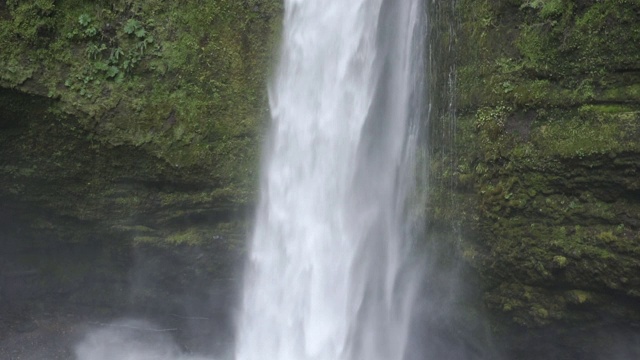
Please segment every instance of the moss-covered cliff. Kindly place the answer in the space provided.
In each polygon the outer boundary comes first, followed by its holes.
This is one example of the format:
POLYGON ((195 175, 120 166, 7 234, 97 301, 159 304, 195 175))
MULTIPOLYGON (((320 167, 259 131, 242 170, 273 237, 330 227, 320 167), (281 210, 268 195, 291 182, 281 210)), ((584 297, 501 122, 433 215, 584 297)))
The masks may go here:
POLYGON ((594 350, 597 346, 613 352, 615 336, 640 324, 640 46, 640 2, 629 0, 459 0, 455 5, 455 16, 440 20, 456 30, 451 42, 455 62, 445 56, 444 63, 456 68, 456 96, 451 98, 457 110, 453 128, 442 127, 442 117, 451 117, 451 111, 441 110, 433 130, 451 142, 452 151, 436 149, 433 164, 435 183, 448 184, 453 191, 452 199, 444 186, 436 190, 431 207, 435 224, 455 223, 464 234, 460 249, 463 259, 483 277, 484 301, 491 313, 497 341, 518 358, 550 356, 551 349, 538 343, 560 344, 567 357, 582 358, 605 356, 594 350))
POLYGON ((265 92, 281 10, 280 1, 258 0, 181 1, 177 2, 124 0, 112 1, 40 0, 32 1, 10 0, 0 2, 0 195, 1 245, 4 257, 0 270, 5 274, 36 270, 57 286, 66 281, 75 290, 79 284, 104 289, 106 298, 113 297, 113 263, 135 261, 136 255, 170 247, 175 255, 192 253, 196 247, 206 248, 205 257, 179 269, 185 273, 171 274, 170 266, 185 260, 178 255, 155 267, 155 272, 164 272, 177 285, 205 271, 213 277, 227 277, 238 252, 240 238, 246 231, 243 219, 253 199, 256 186, 260 140, 268 113, 265 92), (94 283, 102 265, 109 285, 94 283), (84 245, 93 250, 80 252, 84 245))

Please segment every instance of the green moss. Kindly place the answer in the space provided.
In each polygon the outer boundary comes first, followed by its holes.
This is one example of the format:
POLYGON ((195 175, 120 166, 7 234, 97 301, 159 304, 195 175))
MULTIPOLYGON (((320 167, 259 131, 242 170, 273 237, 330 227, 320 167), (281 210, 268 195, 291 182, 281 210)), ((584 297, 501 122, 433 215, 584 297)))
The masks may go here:
POLYGON ((44 37, 53 29, 53 17, 55 10, 54 0, 38 0, 30 2, 22 2, 15 0, 9 0, 5 3, 9 10, 14 25, 12 28, 13 36, 31 43, 35 43, 39 42, 40 38, 44 37))
POLYGON ((635 44, 640 40, 640 4, 633 1, 578 2, 561 0, 509 1, 464 1, 457 2, 456 65, 458 94, 435 107, 446 107, 453 98, 457 107, 454 114, 438 109, 434 139, 451 141, 451 149, 433 151, 431 184, 444 185, 444 190, 436 188, 431 193, 430 217, 439 225, 456 224, 463 240, 457 245, 462 258, 482 275, 486 302, 496 319, 495 324, 528 328, 578 326, 598 321, 582 305, 594 306, 599 311, 621 314, 638 319, 640 315, 627 307, 628 299, 637 297, 640 280, 637 275, 640 252, 636 236, 629 229, 638 225, 640 208, 637 198, 640 182, 637 178, 640 149, 640 106, 638 91, 640 80, 637 66, 640 50, 635 44), (593 293, 615 294, 605 299, 593 293))
POLYGON ((552 260, 554 265, 558 268, 565 268, 567 265, 567 258, 563 256, 561 256, 557 255, 559 256, 554 256, 552 260))
MULTIPOLYGON (((259 152, 268 115, 266 87, 280 27, 281 1, 191 1, 172 3, 160 1, 125 1, 37 0, 0 2, 0 118, 0 202, 9 210, 2 212, 4 247, 21 254, 33 254, 35 249, 47 249, 29 258, 15 257, 22 267, 41 269, 53 293, 70 288, 68 301, 87 301, 106 292, 105 303, 132 301, 122 289, 130 278, 127 271, 136 257, 151 265, 155 260, 162 264, 151 277, 182 294, 184 285, 197 279, 229 278, 245 243, 247 210, 255 199, 259 152), (86 246, 93 254, 79 258, 66 254, 50 257, 54 263, 42 261, 54 249, 65 249, 74 254, 86 246), (77 289, 78 282, 92 284, 77 289)), ((166 289, 150 289, 149 298, 166 293, 166 289)))
POLYGON ((141 225, 134 225, 130 226, 122 225, 115 225, 112 227, 114 230, 121 231, 129 232, 142 233, 151 233, 156 231, 148 227, 141 225))
POLYGON ((163 239, 159 237, 149 236, 134 236, 133 239, 133 243, 137 246, 148 244, 154 245, 161 244, 163 240, 163 239))
POLYGON ((621 113, 601 112, 590 106, 581 107, 578 113, 572 116, 571 112, 564 112, 563 116, 570 115, 569 119, 562 121, 550 118, 548 122, 543 122, 534 132, 532 141, 539 146, 542 151, 549 155, 555 155, 563 157, 576 157, 581 158, 592 155, 623 152, 638 149, 639 144, 635 141, 640 130, 636 118, 636 113, 621 113))
MULTIPOLYGON (((20 85, 37 71, 36 82, 46 87, 39 93, 61 100, 54 111, 76 117, 81 127, 93 132, 93 141, 113 146, 130 145, 140 147, 175 167, 207 166, 223 181, 236 186, 238 201, 247 201, 255 181, 260 128, 267 115, 264 89, 277 30, 280 7, 279 2, 263 2, 252 5, 230 1, 201 5, 176 4, 168 6, 159 2, 118 2, 108 6, 101 3, 90 4, 67 0, 55 3, 55 12, 41 10, 28 12, 31 17, 46 17, 51 25, 46 47, 32 51, 14 34, 19 18, 0 21, 5 32, 0 34, 0 41, 13 52, 3 52, 4 62, 9 65, 0 75, 11 86, 20 85), (21 58, 28 52, 34 58, 32 63, 21 58)), ((22 90, 37 92, 31 86, 22 90)))
POLYGON ((173 245, 192 245, 201 244, 204 240, 204 235, 196 230, 194 229, 190 229, 185 231, 173 234, 167 237, 166 241, 173 245))
POLYGON ((568 300, 575 304, 584 304, 588 302, 593 297, 589 292, 578 290, 573 290, 568 292, 567 291, 566 297, 567 295, 568 300))
POLYGON ((151 211, 156 197, 151 189, 130 193, 120 183, 134 180, 153 183, 185 184, 184 190, 160 191, 160 207, 200 205, 213 201, 218 208, 242 207, 254 199, 262 129, 268 116, 266 101, 266 84, 280 21, 281 4, 277 1, 220 1, 208 4, 198 2, 169 4, 158 1, 85 2, 70 0, 34 2, 9 2, 7 16, 0 16, 0 45, 7 50, 0 53, 0 85, 16 91, 0 93, 1 122, 11 122, 21 135, 12 134, 4 149, 8 162, 2 166, 13 184, 18 176, 23 184, 12 193, 34 198, 68 215, 96 219, 105 208, 129 216, 137 211, 151 211), (91 199, 95 204, 75 212, 51 191, 30 189, 31 178, 54 180, 63 175, 62 168, 80 181, 66 184, 58 192, 91 199), (45 107, 16 106, 14 93, 36 94, 45 107), (42 155, 49 153, 53 148, 52 163, 35 167, 42 155), (52 98, 51 102, 41 101, 42 97, 52 98))

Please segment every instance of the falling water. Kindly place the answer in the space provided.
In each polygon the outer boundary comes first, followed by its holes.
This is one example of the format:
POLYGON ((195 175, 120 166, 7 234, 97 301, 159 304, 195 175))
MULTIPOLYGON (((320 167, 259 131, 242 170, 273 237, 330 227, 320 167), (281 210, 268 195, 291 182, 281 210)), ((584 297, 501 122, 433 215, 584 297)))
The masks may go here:
POLYGON ((248 257, 243 298, 239 313, 236 352, 236 360, 269 359, 278 360, 337 359, 398 360, 405 356, 413 303, 417 287, 410 259, 411 227, 407 220, 407 197, 412 194, 414 157, 421 112, 424 11, 419 0, 285 0, 284 32, 280 63, 269 91, 273 124, 269 146, 264 159, 260 205, 248 257))

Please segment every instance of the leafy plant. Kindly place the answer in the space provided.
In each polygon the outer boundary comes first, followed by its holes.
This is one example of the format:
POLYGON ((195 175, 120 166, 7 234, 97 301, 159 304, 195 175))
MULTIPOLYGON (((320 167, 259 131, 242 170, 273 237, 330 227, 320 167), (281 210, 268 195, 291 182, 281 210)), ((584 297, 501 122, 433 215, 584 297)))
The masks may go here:
POLYGON ((85 29, 84 33, 87 37, 91 37, 95 36, 98 32, 97 28, 91 26, 86 29, 85 29))
POLYGON ((542 17, 547 17, 560 14, 563 10, 565 6, 563 0, 531 0, 521 5, 521 9, 528 7, 539 10, 542 17))
POLYGON ((124 29, 125 33, 130 35, 135 33, 140 30, 144 30, 141 23, 138 20, 134 19, 129 19, 125 24, 124 29))
POLYGON ((147 45, 151 43, 154 40, 149 41, 148 39, 143 39, 145 40, 140 41, 136 44, 136 48, 138 51, 140 55, 144 55, 145 50, 147 49, 147 45))
POLYGON ((88 58, 96 60, 100 54, 105 50, 107 49, 107 45, 103 44, 98 45, 94 43, 90 43, 85 51, 86 54, 88 58))
POLYGON ((114 78, 121 73, 117 66, 111 66, 106 70, 106 74, 108 78, 114 78))
POLYGON ((507 94, 513 91, 514 90, 514 86, 511 82, 507 81, 505 81, 502 83, 502 87, 503 93, 507 94))
POLYGON ((78 19, 79 24, 83 26, 84 27, 88 27, 92 20, 89 14, 84 13, 80 15, 78 19))
POLYGON ((142 38, 146 37, 147 33, 145 29, 144 28, 140 28, 135 31, 135 33, 136 37, 141 38, 142 38))
POLYGON ((80 31, 76 29, 67 35, 68 38, 72 38, 76 36, 81 34, 85 37, 92 37, 96 36, 99 32, 97 28, 94 24, 93 20, 89 14, 83 13, 78 18, 78 23, 81 27, 80 31))
MULTIPOLYGON (((154 36, 150 32, 154 25, 152 20, 144 22, 135 18, 119 21, 122 31, 118 32, 110 32, 109 29, 113 29, 113 25, 106 24, 104 28, 99 24, 95 17, 87 13, 82 13, 78 18, 75 28, 66 36, 70 39, 86 40, 85 54, 88 59, 93 60, 90 66, 86 68, 84 73, 96 78, 104 80, 112 80, 119 83, 123 81, 126 74, 131 72, 149 53, 158 55, 160 47, 155 42, 154 36), (102 32, 100 28, 106 29, 101 41, 89 40, 102 32), (154 53, 150 48, 150 44, 155 44, 154 53)), ((77 91, 84 97, 91 97, 91 93, 85 85, 82 77, 66 81, 65 85, 77 91)), ((118 21, 114 19, 110 21, 118 21)))
POLYGON ((121 56, 124 56, 124 52, 123 51, 120 47, 117 47, 113 49, 112 50, 109 58, 109 62, 113 64, 117 64, 118 63, 121 56))

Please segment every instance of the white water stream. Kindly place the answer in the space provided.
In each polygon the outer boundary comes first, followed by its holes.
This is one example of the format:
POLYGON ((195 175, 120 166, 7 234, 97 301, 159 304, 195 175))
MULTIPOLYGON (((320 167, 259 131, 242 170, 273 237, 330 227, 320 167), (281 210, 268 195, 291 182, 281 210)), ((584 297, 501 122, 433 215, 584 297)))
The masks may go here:
POLYGON ((245 274, 244 292, 238 320, 235 360, 400 360, 405 356, 413 302, 418 286, 410 262, 411 230, 406 217, 406 199, 413 189, 414 156, 421 105, 423 12, 420 0, 285 0, 284 28, 280 62, 269 92, 273 124, 270 143, 264 158, 260 203, 245 274))

